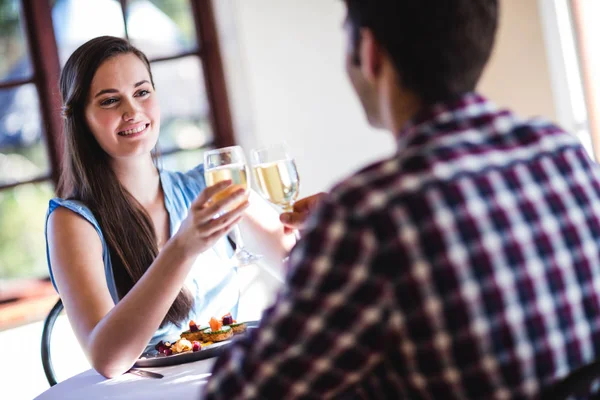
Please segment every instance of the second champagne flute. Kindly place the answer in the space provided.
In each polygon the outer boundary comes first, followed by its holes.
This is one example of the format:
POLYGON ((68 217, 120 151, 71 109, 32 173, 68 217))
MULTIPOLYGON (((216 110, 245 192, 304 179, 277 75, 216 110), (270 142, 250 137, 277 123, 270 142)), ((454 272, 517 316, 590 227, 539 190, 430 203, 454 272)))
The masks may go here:
MULTIPOLYGON (((293 205, 299 194, 299 177, 294 159, 288 147, 284 142, 279 144, 253 149, 251 153, 251 161, 259 193, 268 201, 285 212, 289 212, 293 211, 293 205)), ((299 231, 294 232, 296 239, 300 238, 299 231)))
MULTIPOLYGON (((204 159, 205 177, 207 186, 212 186, 222 181, 231 180, 233 185, 239 185, 243 187, 247 194, 249 194, 250 188, 250 178, 248 168, 242 148, 239 146, 232 146, 218 149, 209 150, 204 153, 204 159)), ((233 257, 239 266, 251 265, 263 257, 254 254, 245 249, 241 234, 238 226, 236 225, 233 231, 235 237, 236 249, 233 257)))

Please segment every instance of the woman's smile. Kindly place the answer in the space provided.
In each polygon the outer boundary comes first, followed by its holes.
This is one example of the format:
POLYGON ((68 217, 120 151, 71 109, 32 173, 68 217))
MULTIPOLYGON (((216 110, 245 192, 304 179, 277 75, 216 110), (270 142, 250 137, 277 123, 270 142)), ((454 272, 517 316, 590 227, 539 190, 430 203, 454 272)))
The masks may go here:
POLYGON ((101 148, 113 159, 120 159, 143 156, 150 158, 152 149, 156 146, 160 127, 160 111, 158 99, 155 94, 150 73, 142 60, 134 54, 127 53, 110 58, 99 66, 91 82, 85 113, 88 126, 101 148))
POLYGON ((142 135, 146 132, 150 125, 149 123, 142 123, 144 124, 139 124, 130 128, 118 132, 118 136, 129 138, 133 138, 138 137, 142 135))

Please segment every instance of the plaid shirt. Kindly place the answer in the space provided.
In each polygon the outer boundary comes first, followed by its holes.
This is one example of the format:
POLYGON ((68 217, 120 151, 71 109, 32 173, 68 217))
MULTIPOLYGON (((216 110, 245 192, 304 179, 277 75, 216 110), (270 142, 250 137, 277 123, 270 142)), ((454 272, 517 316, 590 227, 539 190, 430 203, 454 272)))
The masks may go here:
POLYGON ((470 93, 451 103, 439 104, 422 112, 399 133, 399 150, 395 157, 370 166, 336 186, 314 217, 307 232, 290 255, 290 273, 275 305, 266 311, 259 330, 235 343, 217 362, 205 392, 206 399, 372 398, 377 399, 515 399, 535 397, 544 386, 600 355, 600 172, 576 139, 555 126, 541 121, 521 121, 508 111, 496 109, 488 100, 470 93))

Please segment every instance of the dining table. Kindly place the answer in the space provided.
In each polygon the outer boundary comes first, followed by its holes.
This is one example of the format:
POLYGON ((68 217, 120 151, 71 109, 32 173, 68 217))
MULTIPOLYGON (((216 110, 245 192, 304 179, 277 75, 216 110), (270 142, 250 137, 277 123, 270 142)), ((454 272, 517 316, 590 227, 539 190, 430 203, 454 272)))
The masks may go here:
POLYGON ((129 373, 108 380, 92 369, 79 374, 59 383, 35 398, 35 400, 79 400, 83 399, 90 400, 125 400, 136 399, 153 400, 166 399, 189 400, 202 400, 203 386, 206 384, 213 366, 217 358, 209 358, 198 361, 164 367, 142 368, 138 370, 154 372, 164 376, 160 379, 129 373))
MULTIPOLYGON (((213 366, 217 358, 213 355, 204 357, 198 357, 197 361, 187 362, 169 366, 153 367, 139 367, 137 370, 155 372, 164 376, 159 379, 135 375, 128 373, 112 379, 106 379, 93 369, 80 373, 60 382, 34 399, 37 400, 82 400, 137 399, 152 400, 159 399, 198 400, 202 398, 203 386, 206 384, 213 366)), ((282 283, 281 272, 263 263, 239 268, 238 275, 240 286, 240 297, 238 311, 238 316, 242 321, 258 321, 262 315, 262 311, 274 301, 276 294, 282 283)), ((252 323, 248 322, 249 328, 252 323)))

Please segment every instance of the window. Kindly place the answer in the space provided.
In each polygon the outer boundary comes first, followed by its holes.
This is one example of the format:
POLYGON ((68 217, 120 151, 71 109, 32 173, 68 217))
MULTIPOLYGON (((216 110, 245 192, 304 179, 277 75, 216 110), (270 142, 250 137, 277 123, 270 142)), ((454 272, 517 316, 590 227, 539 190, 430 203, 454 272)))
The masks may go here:
POLYGON ((577 42, 577 50, 579 55, 580 67, 583 83, 583 87, 588 116, 587 122, 592 140, 596 159, 600 159, 600 115, 598 108, 600 105, 600 79, 597 78, 600 71, 600 50, 597 48, 596 41, 599 31, 596 17, 600 17, 600 4, 598 1, 580 0, 571 0, 569 1, 574 27, 574 32, 577 42))
MULTIPOLYGON (((149 56, 161 105, 161 132, 159 143, 165 168, 185 170, 200 163, 205 147, 233 145, 234 139, 212 7, 210 0, 0 0, 0 313, 23 297, 52 293, 41 289, 38 282, 48 277, 44 233, 45 213, 60 172, 62 141, 58 79, 61 67, 76 48, 93 37, 111 35, 127 38, 149 56)), ((12 323, 0 317, 0 329, 12 323)), ((38 317, 46 313, 49 307, 42 307, 38 317)))
POLYGON ((600 2, 593 0, 537 0, 543 22, 546 47, 551 73, 555 105, 560 125, 579 138, 589 155, 596 160, 600 159, 600 128, 597 99, 600 92, 600 81, 593 78, 600 73, 600 53, 594 46, 597 28, 596 17, 600 15, 600 2))

